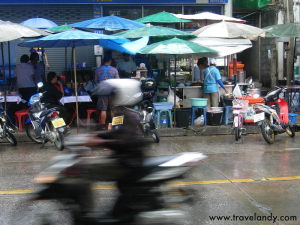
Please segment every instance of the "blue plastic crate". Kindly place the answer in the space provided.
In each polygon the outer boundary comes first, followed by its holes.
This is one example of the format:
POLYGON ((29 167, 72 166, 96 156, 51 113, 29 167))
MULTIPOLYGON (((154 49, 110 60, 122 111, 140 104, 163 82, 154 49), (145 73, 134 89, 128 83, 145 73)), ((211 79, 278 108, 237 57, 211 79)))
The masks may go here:
POLYGON ((298 124, 297 123, 297 120, 298 114, 294 113, 289 113, 289 121, 294 125, 298 124))
POLYGON ((157 110, 171 110, 173 107, 173 103, 169 102, 160 102, 156 103, 153 103, 154 109, 157 110))

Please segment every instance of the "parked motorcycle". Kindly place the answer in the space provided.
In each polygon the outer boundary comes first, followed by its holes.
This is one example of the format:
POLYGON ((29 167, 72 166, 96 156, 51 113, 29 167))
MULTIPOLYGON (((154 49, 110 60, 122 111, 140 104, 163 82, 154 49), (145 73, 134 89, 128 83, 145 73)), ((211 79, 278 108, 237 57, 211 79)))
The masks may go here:
MULTIPOLYGON (((155 224, 184 224, 188 218, 186 218, 184 210, 180 207, 190 203, 194 197, 194 191, 187 188, 181 188, 173 186, 165 186, 164 184, 175 179, 181 179, 200 163, 206 156, 201 153, 195 152, 182 153, 170 156, 166 156, 147 158, 141 167, 134 172, 130 177, 135 177, 134 181, 122 188, 130 189, 126 191, 126 223, 121 218, 109 217, 105 217, 89 213, 84 213, 84 208, 93 206, 92 188, 91 169, 94 168, 92 161, 96 160, 100 161, 103 166, 103 181, 115 181, 115 175, 118 171, 113 170, 106 165, 114 165, 116 158, 111 157, 107 158, 99 158, 91 157, 89 148, 82 146, 78 146, 72 141, 74 145, 67 147, 71 150, 68 154, 62 155, 54 158, 50 166, 37 176, 35 180, 41 187, 29 202, 21 205, 16 214, 12 219, 14 225, 24 224, 28 225, 33 224, 75 224, 80 225, 86 224, 90 225, 95 224, 101 225, 116 224, 134 224, 138 225, 155 224), (43 212, 43 207, 46 208, 43 212)), ((82 143, 81 136, 75 136, 75 142, 82 143)), ((121 208, 119 212, 124 212, 121 208)), ((99 179, 99 173, 96 178, 99 179)), ((120 170, 124 170, 123 166, 120 170)))
POLYGON ((263 137, 268 144, 273 144, 275 140, 275 137, 277 134, 286 133, 291 137, 295 137, 295 132, 294 127, 289 120, 288 116, 289 110, 288 103, 282 98, 280 98, 280 94, 287 90, 283 88, 277 88, 277 89, 267 94, 264 98, 265 104, 256 104, 255 109, 257 113, 261 113, 261 117, 265 115, 265 119, 258 122, 263 137))
MULTIPOLYGON (((25 122, 25 128, 27 136, 33 141, 40 144, 45 144, 48 140, 55 145, 58 150, 63 150, 64 146, 64 134, 66 126, 64 119, 59 117, 59 111, 55 108, 48 108, 40 101, 44 93, 37 93, 30 98, 29 102, 30 108, 28 113, 29 117, 25 122)), ((42 87, 42 85, 39 86, 42 87)))
POLYGON ((233 124, 233 133, 234 131, 235 140, 238 141, 245 132, 246 129, 244 128, 245 114, 247 113, 248 107, 249 102, 247 100, 243 100, 236 98, 235 98, 232 103, 233 111, 233 117, 234 115, 233 124))
POLYGON ((153 114, 154 112, 153 103, 149 101, 146 100, 141 103, 141 109, 140 113, 141 117, 141 123, 143 132, 145 136, 151 136, 156 144, 160 142, 160 138, 155 125, 153 118, 154 118, 153 114))
POLYGON ((8 118, 5 112, 4 111, 0 111, 0 139, 2 139, 7 140, 10 144, 14 146, 17 145, 17 141, 14 135, 13 136, 14 130, 15 129, 11 127, 8 122, 8 118))

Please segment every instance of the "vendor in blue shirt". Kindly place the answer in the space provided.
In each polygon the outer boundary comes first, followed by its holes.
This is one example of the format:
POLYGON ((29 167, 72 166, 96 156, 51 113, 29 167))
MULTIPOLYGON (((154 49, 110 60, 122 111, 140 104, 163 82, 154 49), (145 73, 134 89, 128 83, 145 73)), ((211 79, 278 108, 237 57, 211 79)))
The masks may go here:
POLYGON ((219 103, 219 89, 218 85, 220 85, 224 90, 227 94, 227 91, 221 79, 221 76, 219 70, 214 66, 210 66, 208 63, 208 59, 207 57, 203 57, 199 59, 198 64, 204 75, 203 88, 204 98, 208 99, 207 107, 218 107, 219 103))

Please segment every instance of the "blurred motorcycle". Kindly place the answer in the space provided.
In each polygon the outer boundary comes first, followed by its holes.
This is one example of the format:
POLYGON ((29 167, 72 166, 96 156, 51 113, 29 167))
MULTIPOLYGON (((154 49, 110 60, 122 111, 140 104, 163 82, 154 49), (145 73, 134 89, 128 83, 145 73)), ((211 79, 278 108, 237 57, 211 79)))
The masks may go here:
POLYGON ((34 181, 42 186, 33 196, 31 200, 26 203, 22 204, 18 212, 12 219, 12 224, 16 225, 45 224, 51 225, 52 224, 86 224, 90 225, 95 224, 128 224, 144 225, 149 224, 184 224, 187 219, 183 206, 192 202, 194 198, 194 193, 191 189, 163 185, 168 182, 177 179, 181 179, 207 157, 201 153, 195 152, 181 153, 170 156, 166 156, 147 158, 144 162, 142 166, 133 171, 128 179, 134 177, 134 181, 120 187, 121 190, 126 189, 122 197, 127 199, 125 209, 119 208, 120 212, 124 213, 126 217, 104 217, 91 213, 87 213, 85 209, 93 207, 92 177, 94 176, 101 181, 116 181, 116 174, 125 171, 126 167, 113 166, 118 164, 116 157, 91 157, 90 153, 92 149, 79 145, 89 138, 82 136, 76 136, 73 140, 69 140, 68 145, 70 152, 67 154, 55 157, 52 161, 50 166, 38 175, 34 181), (93 173, 95 159, 100 164, 99 173, 93 173), (45 210, 41 210, 44 206, 45 210))

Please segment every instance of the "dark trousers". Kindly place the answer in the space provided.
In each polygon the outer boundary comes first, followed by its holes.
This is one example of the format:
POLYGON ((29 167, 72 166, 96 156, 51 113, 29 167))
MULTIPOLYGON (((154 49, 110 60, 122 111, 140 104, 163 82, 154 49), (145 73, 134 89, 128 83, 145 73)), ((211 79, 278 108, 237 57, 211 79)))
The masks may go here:
POLYGON ((18 90, 21 95, 22 99, 26 100, 28 102, 31 96, 37 93, 37 91, 36 87, 30 87, 28 88, 19 88, 18 90))

